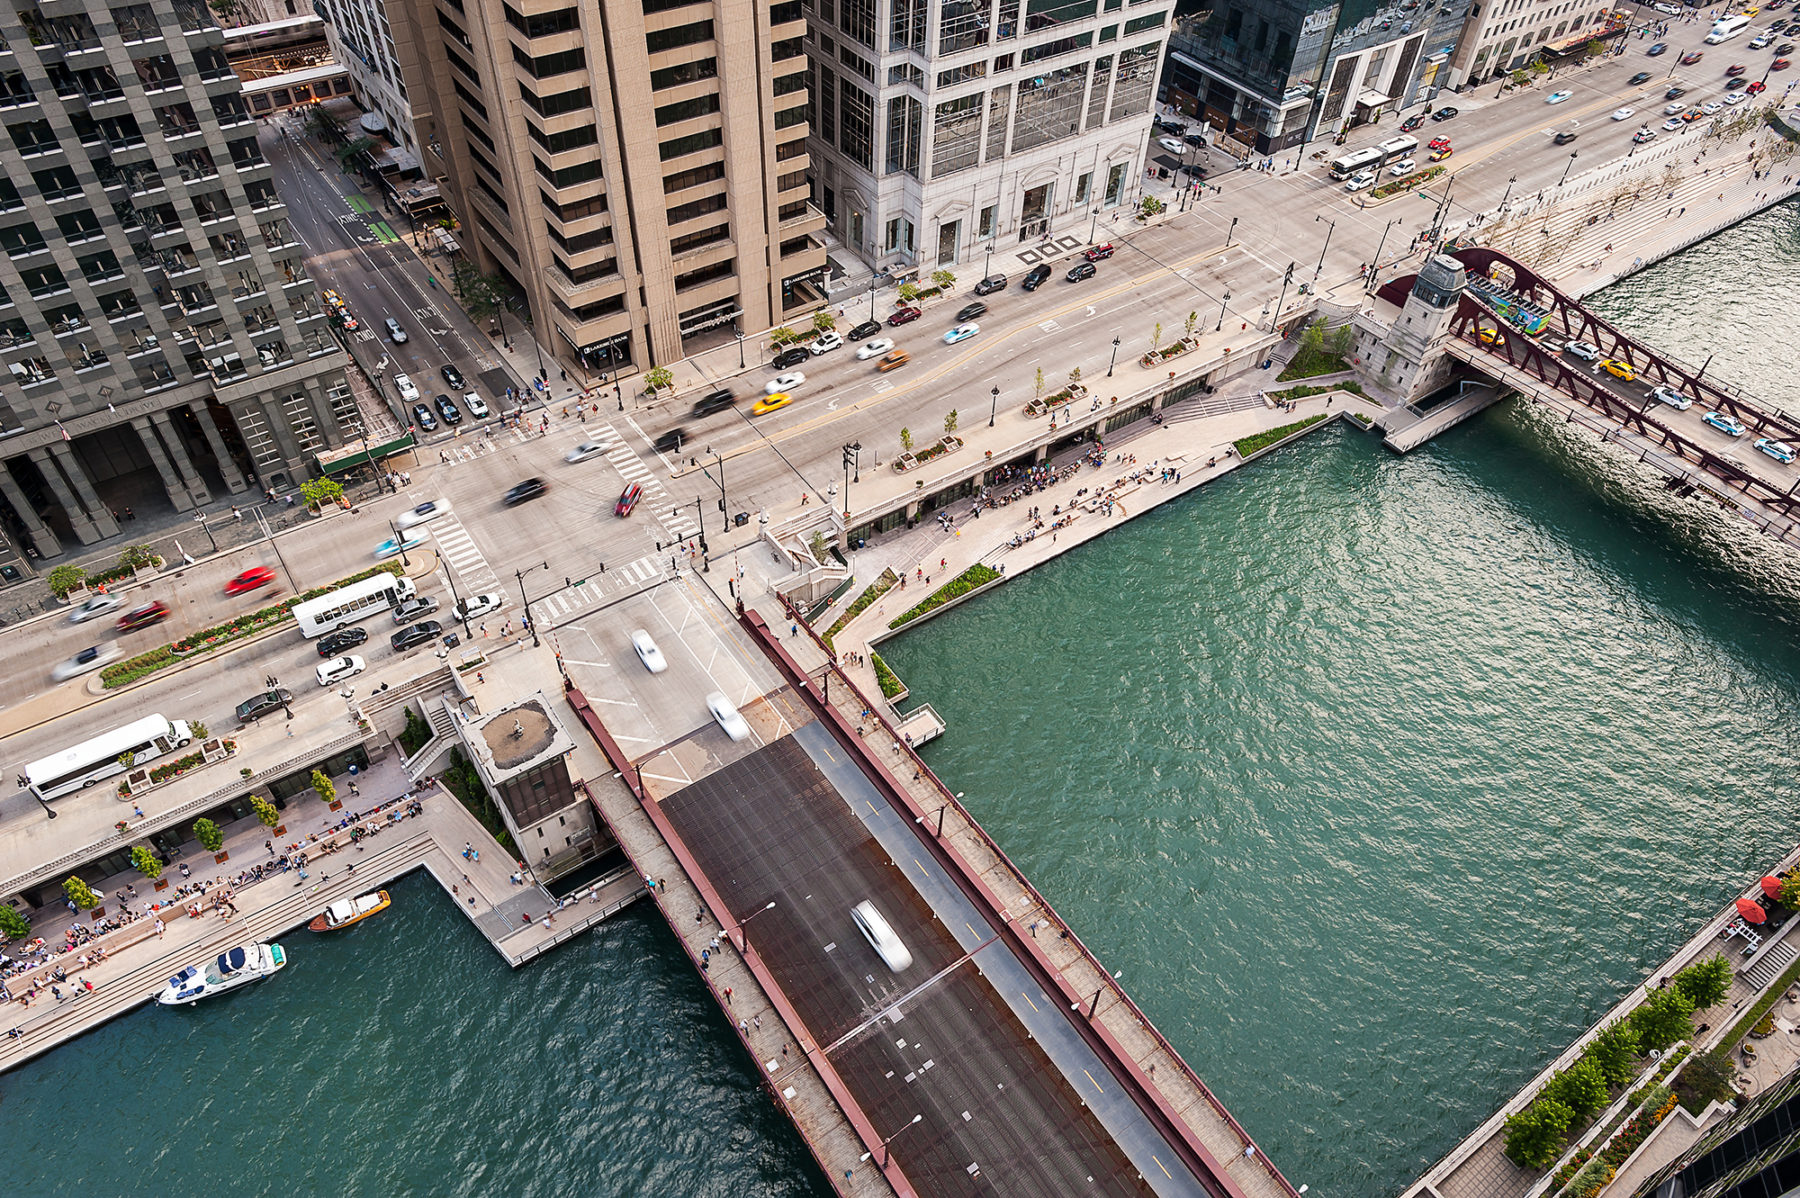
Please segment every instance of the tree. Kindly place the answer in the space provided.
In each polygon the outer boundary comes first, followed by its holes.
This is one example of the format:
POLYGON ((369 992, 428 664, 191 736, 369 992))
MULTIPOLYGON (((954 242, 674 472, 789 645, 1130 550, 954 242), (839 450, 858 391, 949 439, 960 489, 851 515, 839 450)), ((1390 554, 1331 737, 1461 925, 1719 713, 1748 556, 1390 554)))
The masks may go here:
POLYGON ((1338 327, 1330 333, 1330 346, 1331 352, 1341 359, 1349 356, 1354 346, 1354 328, 1347 324, 1338 327))
POLYGON ((786 326, 777 326, 769 331, 770 343, 778 348, 791 344, 796 338, 794 331, 786 326))
POLYGON ((1723 955, 1716 954, 1697 962, 1676 973, 1672 979, 1672 984, 1687 996, 1696 1011, 1707 1009, 1722 1001, 1730 991, 1734 975, 1731 964, 1723 955))
POLYGON ((1573 1111, 1559 1103, 1541 1098, 1524 1111, 1509 1117, 1505 1122, 1505 1155, 1522 1168, 1542 1170, 1554 1162, 1562 1146, 1564 1134, 1574 1118, 1573 1111))
POLYGON ((29 936, 31 929, 29 921, 20 913, 9 905, 0 904, 0 933, 7 941, 18 940, 29 936))
POLYGON ((77 876, 71 876, 64 881, 63 888, 66 896, 79 910, 90 910, 99 905, 100 897, 88 885, 84 880, 77 876))
POLYGON ((153 851, 144 845, 134 845, 131 851, 131 858, 134 867, 152 881, 160 877, 162 870, 162 864, 153 851))
POLYGON ((208 818, 202 817, 193 823, 193 831, 197 840, 209 852, 217 853, 221 850, 224 838, 222 831, 216 823, 208 818))
POLYGON ((947 269, 939 269, 932 272, 931 277, 934 286, 941 290, 947 290, 953 287, 956 278, 953 272, 947 269))
POLYGON ((200 740, 205 740, 209 735, 209 731, 207 727, 203 722, 196 720, 188 720, 190 732, 194 738, 200 740))
POLYGON ((1584 53, 1589 57, 1596 57, 1605 53, 1606 49, 1605 45, 1597 39, 1593 39, 1588 42, 1584 48, 1584 53))
POLYGON ((1549 72, 1549 66, 1540 59, 1533 59, 1528 67, 1532 74, 1536 76, 1543 76, 1549 72))
POLYGON ((909 428, 904 427, 900 430, 899 437, 903 452, 911 452, 913 445, 913 438, 909 428))
POLYGON ((1578 1118, 1586 1118, 1603 1107, 1608 1097, 1607 1082, 1598 1064, 1585 1056, 1565 1070, 1558 1072, 1544 1088, 1543 1097, 1566 1107, 1578 1118))
POLYGON ((1154 353, 1158 351, 1163 335, 1163 326, 1159 321, 1153 327, 1151 352, 1154 353))
POLYGON ((815 561, 821 563, 825 561, 828 551, 828 543, 823 531, 817 531, 808 543, 808 547, 815 561))
POLYGON ((1777 897, 1781 905, 1791 910, 1800 910, 1800 870, 1796 870, 1782 877, 1782 883, 1777 897))
POLYGON ((1609 1085, 1622 1085, 1629 1081, 1635 1071, 1636 1060, 1641 1054, 1638 1034, 1628 1021, 1618 1020, 1608 1025, 1590 1044, 1584 1055, 1594 1061, 1609 1085))
POLYGON ((1194 334, 1198 319, 1198 315, 1196 311, 1190 311, 1187 315, 1184 322, 1184 337, 1191 338, 1194 334))
POLYGON ((459 260, 453 272, 453 280, 466 311, 477 320, 493 319, 503 311, 508 293, 505 281, 497 275, 485 275, 471 263, 459 260))
POLYGON ((828 309, 820 309, 813 314, 812 321, 813 328, 820 333, 826 332, 835 328, 836 318, 828 309))
POLYGON ((300 488, 302 496, 310 510, 317 511, 326 505, 335 503, 342 497, 343 491, 342 485, 327 476, 303 481, 300 488))
POLYGON ((1144 196, 1141 201, 1140 210, 1141 217, 1146 218, 1159 214, 1165 210, 1165 205, 1157 198, 1153 196, 1144 196))
POLYGON ((68 592, 84 584, 87 576, 85 570, 78 566, 65 564, 52 568, 47 577, 47 583, 52 591, 59 597, 66 597, 68 592))
POLYGON ((254 814, 265 827, 272 828, 280 822, 280 815, 275 806, 262 796, 253 794, 248 798, 254 814))
POLYGON ((910 304, 917 300, 919 295, 919 287, 913 282, 901 283, 898 289, 898 296, 903 303, 910 304))
POLYGON ((357 137, 338 149, 337 154, 340 164, 347 169, 355 165, 360 156, 371 153, 377 148, 377 144, 373 139, 365 137, 357 137))
POLYGON ((1071 390, 1079 385, 1082 375, 1081 367, 1077 366, 1069 372, 1068 379, 1071 390))
POLYGON ((121 553, 118 562, 119 568, 136 569, 153 565, 158 556, 148 545, 135 544, 126 547, 121 553))
POLYGON ((952 409, 946 416, 944 420, 944 426, 946 435, 951 435, 955 432, 958 422, 958 413, 956 409, 952 409))
POLYGON ((1528 81, 1528 77, 1522 69, 1515 69, 1509 77, 1507 86, 1513 88, 1519 88, 1525 86, 1528 81))
POLYGON ((310 775, 310 782, 312 787, 322 800, 328 804, 336 801, 335 785, 322 771, 314 769, 310 775))
POLYGON ((666 367, 658 366, 650 368, 645 374, 645 382, 648 389, 651 393, 673 386, 674 378, 672 372, 666 367))
POLYGON ((1303 334, 1301 352, 1315 358, 1326 354, 1325 333, 1323 321, 1315 321, 1308 325, 1303 334))
POLYGON ((1041 398, 1046 384, 1042 367, 1038 367, 1036 371, 1034 382, 1034 400, 1041 398))
POLYGON ((128 750, 121 753, 116 760, 123 769, 130 770, 135 764, 135 756, 132 751, 128 750))
POLYGON ((1694 1007, 1691 999, 1680 988, 1666 987, 1651 992, 1642 1005, 1632 1012, 1630 1019, 1644 1049, 1663 1049, 1692 1034, 1692 1018, 1694 1007))
POLYGON ((1727 1049, 1722 1047, 1709 1052, 1698 1053, 1689 1058, 1675 1082, 1678 1087, 1700 1099, 1701 1103, 1728 1100, 1734 1091, 1735 1067, 1727 1049))

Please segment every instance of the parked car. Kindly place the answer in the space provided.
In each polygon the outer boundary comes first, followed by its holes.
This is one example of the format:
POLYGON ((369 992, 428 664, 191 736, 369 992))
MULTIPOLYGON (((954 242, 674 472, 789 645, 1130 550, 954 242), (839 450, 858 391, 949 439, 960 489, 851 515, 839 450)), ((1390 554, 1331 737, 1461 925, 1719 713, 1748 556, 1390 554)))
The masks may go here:
POLYGON ((986 314, 988 309, 986 304, 981 302, 973 302, 963 307, 957 314, 958 323, 975 320, 986 314))
POLYGON ((398 626, 408 624, 417 619, 436 612, 439 607, 439 600, 432 596, 417 596, 404 601, 393 608, 391 614, 394 624, 398 626))
POLYGON ((323 658, 341 655, 350 649, 367 641, 369 635, 365 629, 358 627, 349 627, 325 635, 316 642, 316 648, 319 656, 323 658))
POLYGON ((390 645, 395 652, 404 652, 436 640, 442 635, 442 626, 437 620, 426 620, 403 629, 390 636, 390 645))
POLYGON ((131 632, 153 625, 168 617, 170 609, 160 601, 153 601, 125 613, 116 623, 120 632, 131 632))
POLYGON ((1051 266, 1041 263, 1026 274, 1022 282, 1022 290, 1029 292, 1034 291, 1046 281, 1048 280, 1052 273, 1051 266))
POLYGON ((447 500, 435 500, 419 504, 398 516, 395 522, 397 527, 403 530, 432 521, 449 513, 450 506, 447 500))
POLYGON ((734 396, 729 389, 719 389, 710 393, 697 402, 692 409, 692 414, 697 417, 703 417, 721 411, 732 408, 734 404, 734 396))
POLYGON ((111 594, 103 593, 96 593, 85 602, 71 610, 69 617, 69 623, 80 624, 121 606, 121 600, 111 594))
POLYGON ((1097 268, 1094 263, 1083 261, 1073 266, 1067 273, 1065 277, 1068 282, 1076 282, 1094 277, 1097 272, 1097 268))
POLYGON ((391 342, 395 344, 405 343, 408 339, 408 335, 397 319, 390 317, 385 320, 386 329, 391 342))
POLYGON ((440 393, 435 398, 436 409, 446 425, 453 427, 461 423, 462 419, 461 411, 452 400, 449 395, 440 393))
POLYGON ((595 442, 586 441, 567 451, 564 455, 565 461, 569 463, 577 463, 602 454, 606 452, 605 447, 595 442))
POLYGON ((440 374, 444 381, 453 391, 460 392, 466 390, 466 379, 453 364, 447 363, 440 368, 440 374))
POLYGON ((231 579, 225 586, 225 592, 228 596, 244 594, 275 582, 275 571, 271 568, 259 566, 248 569, 231 579))
POLYGON ((287 708, 292 702, 292 693, 285 688, 274 688, 254 695, 237 705, 235 712, 236 718, 240 726, 250 724, 275 711, 287 708))
POLYGON ((458 620, 475 620, 482 619, 506 606, 508 600, 503 593, 483 593, 460 600, 453 606, 452 617, 458 620))
POLYGON ((514 506, 540 497, 547 492, 547 485, 543 480, 534 477, 520 482, 508 490, 503 498, 503 505, 514 506))
POLYGON ((916 307, 905 306, 898 309, 887 318, 887 324, 891 327, 895 327, 915 321, 922 315, 922 310, 916 307))
POLYGON ((780 370, 805 363, 810 359, 810 351, 803 346, 795 346, 777 353, 773 360, 773 365, 780 370))
POLYGON ((646 669, 653 674, 664 672, 668 666, 666 661, 651 635, 645 629, 638 629, 629 634, 633 647, 646 669))
POLYGON ((1632 141, 1637 144, 1642 144, 1647 143, 1655 139, 1658 135, 1656 130, 1646 128, 1642 128, 1633 135, 1632 141))
POLYGON ((834 350, 841 348, 844 343, 842 337, 834 331, 827 331, 815 337, 809 348, 810 354, 816 358, 834 350))
POLYGON ((1084 255, 1087 261, 1096 262, 1110 258, 1116 253, 1116 247, 1110 242, 1097 245, 1087 250, 1084 255))
POLYGON ((850 330, 847 336, 848 341, 862 341, 878 335, 883 327, 879 321, 871 319, 860 323, 850 330))
POLYGON ((86 648, 54 667, 52 673, 53 681, 62 681, 100 669, 121 656, 121 651, 115 643, 109 641, 102 645, 86 648))
POLYGON ((316 668, 316 677, 321 687, 329 687, 342 680, 360 674, 366 667, 365 659, 359 656, 347 655, 323 663, 316 668))
POLYGON ((893 349, 894 343, 892 339, 886 338, 878 338, 867 342, 858 348, 856 355, 859 360, 865 360, 883 355, 893 349))
POLYGON ((470 392, 464 394, 462 398, 464 407, 475 419, 486 419, 490 414, 489 407, 478 393, 470 392))
POLYGON ((1008 285, 1008 277, 1003 274, 986 276, 976 284, 972 293, 977 296, 985 296, 1006 289, 1008 285))
POLYGON ((1452 106, 1446 106, 1438 109, 1431 115, 1431 119, 1435 122, 1440 122, 1453 119, 1459 114, 1459 110, 1452 106))
POLYGON ((905 364, 911 359, 907 351, 900 349, 895 349, 886 354, 877 364, 878 372, 886 373, 905 364))
POLYGON ((412 412, 415 426, 419 431, 428 432, 435 431, 437 427, 437 419, 429 406, 421 402, 413 405, 412 412))
POLYGON ((393 382, 402 401, 411 403, 422 400, 422 393, 407 374, 398 373, 393 376, 393 382))
POLYGON ((706 698, 708 708, 713 717, 731 740, 738 741, 746 739, 750 733, 749 726, 737 709, 722 692, 712 692, 706 698))
POLYGON ((679 452, 688 439, 685 428, 678 426, 659 435, 652 443, 652 448, 658 453, 679 452))

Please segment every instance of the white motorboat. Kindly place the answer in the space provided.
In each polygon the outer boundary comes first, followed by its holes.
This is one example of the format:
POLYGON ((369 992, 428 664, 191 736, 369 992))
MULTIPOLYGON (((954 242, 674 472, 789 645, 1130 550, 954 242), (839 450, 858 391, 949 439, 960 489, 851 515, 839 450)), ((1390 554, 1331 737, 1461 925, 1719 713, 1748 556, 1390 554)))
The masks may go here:
POLYGON ((156 995, 157 1002, 168 1006, 185 1005, 264 978, 284 967, 286 963, 285 951, 277 944, 255 943, 227 950, 205 967, 191 966, 170 978, 167 986, 156 995))

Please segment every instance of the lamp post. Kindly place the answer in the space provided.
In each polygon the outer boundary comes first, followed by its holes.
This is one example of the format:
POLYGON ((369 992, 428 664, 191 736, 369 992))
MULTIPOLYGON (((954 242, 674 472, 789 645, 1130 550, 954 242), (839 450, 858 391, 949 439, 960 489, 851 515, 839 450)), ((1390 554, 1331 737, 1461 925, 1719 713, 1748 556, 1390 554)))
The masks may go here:
POLYGON ((1227 249, 1232 243, 1232 238, 1239 218, 1234 216, 1231 220, 1226 243, 1227 249))
POLYGON ((1504 193, 1498 209, 1501 214, 1504 214, 1512 187, 1516 182, 1516 175, 1509 178, 1507 189, 1504 193))
MULTIPOLYGON (((744 338, 742 333, 735 318, 734 317, 733 326, 739 352, 740 366, 740 370, 745 369, 746 367, 743 349, 743 344, 744 338)), ((871 303, 873 300, 873 288, 871 288, 871 303)))
POLYGON ((56 818, 58 813, 52 808, 50 804, 35 792, 27 787, 27 791, 43 808, 48 819, 52 820, 56 818))
POLYGON ((1215 332, 1222 331, 1222 325, 1226 312, 1227 306, 1231 297, 1231 292, 1225 291, 1222 301, 1220 316, 1215 328, 1215 332))
POLYGON ((1578 156, 1578 152, 1571 152, 1568 164, 1565 165, 1565 170, 1557 185, 1560 188, 1566 181, 1566 179, 1575 161, 1578 156))
POLYGON ((547 561, 521 570, 515 570, 515 575, 520 587, 524 619, 530 624, 534 648, 540 644, 536 621, 532 619, 529 607, 529 600, 526 594, 523 582, 523 575, 537 569, 548 569, 547 561))
MULTIPOLYGON (((874 322, 875 316, 875 302, 876 282, 872 277, 869 287, 870 313, 870 320, 874 322)), ((740 363, 742 366, 741 353, 741 335, 740 338, 740 363)), ((737 323, 734 319, 734 329, 737 323)))
POLYGON ((1379 257, 1385 245, 1385 240, 1394 225, 1400 222, 1400 218, 1395 218, 1387 224, 1379 241, 1376 253, 1371 261, 1365 286, 1371 288, 1379 272, 1379 257))
MULTIPOLYGON (((986 250, 986 254, 984 265, 983 280, 991 276, 991 261, 994 247, 991 241, 989 246, 986 250)), ((871 317, 873 317, 873 305, 872 307, 871 317)))
POLYGON ((1095 207, 1092 214, 1092 218, 1090 224, 1090 235, 1088 240, 1091 245, 1095 240, 1097 229, 1097 221, 1100 209, 1095 207))
MULTIPOLYGON (((888 1147, 894 1139, 911 1127, 922 1121, 922 1114, 918 1114, 894 1133, 883 1140, 880 1146, 881 1160, 881 1168, 886 1169, 889 1160, 888 1147)), ((873 1153, 865 1153, 860 1158, 861 1162, 866 1162, 872 1158, 873 1153)))
MULTIPOLYGON (((1098 987, 1095 994, 1088 1002, 1088 1018, 1092 1021, 1096 1015, 1098 1002, 1104 991, 1104 985, 1098 987)), ((1081 1004, 1080 999, 1071 1004, 1071 1010, 1079 1012, 1081 1004)), ((1114 981, 1122 977, 1122 970, 1114 972, 1111 976, 1114 981)))
POLYGON ((1314 280, 1315 283, 1320 276, 1331 236, 1335 231, 1335 221, 1317 214, 1315 214, 1315 223, 1322 221, 1328 224, 1328 231, 1322 249, 1318 265, 1315 269, 1314 280))
POLYGON ((1113 376, 1117 353, 1121 341, 1119 337, 1115 336, 1112 341, 1111 359, 1109 361, 1109 367, 1107 373, 1108 378, 1113 376))
POLYGON ((774 908, 777 903, 770 901, 765 905, 739 921, 735 929, 739 936, 739 941, 736 947, 741 955, 747 951, 747 924, 759 915, 774 908))
POLYGON ((397 526, 394 521, 390 520, 389 526, 394 535, 394 543, 398 550, 403 568, 409 569, 410 565, 405 552, 404 542, 405 538, 403 533, 397 526))
POLYGON ((843 466, 845 474, 843 514, 847 525, 850 515, 850 485, 852 481, 852 468, 855 464, 855 481, 860 481, 859 456, 861 447, 859 442, 843 444, 842 451, 843 466))

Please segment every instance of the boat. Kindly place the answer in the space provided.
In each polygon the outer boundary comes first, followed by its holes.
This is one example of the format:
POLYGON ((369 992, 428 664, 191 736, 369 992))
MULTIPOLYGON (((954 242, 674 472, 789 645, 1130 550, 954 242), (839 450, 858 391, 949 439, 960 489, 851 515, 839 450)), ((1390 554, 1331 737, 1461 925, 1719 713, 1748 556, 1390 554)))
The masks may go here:
POLYGON ((287 962, 284 950, 277 944, 252 943, 227 950, 206 966, 190 966, 169 979, 167 986, 155 996, 157 1003, 167 1006, 186 1005, 264 978, 283 968, 287 962))
POLYGON ((391 900, 387 891, 383 890, 376 894, 369 894, 331 903, 322 914, 309 923, 309 931, 320 932, 341 929, 377 913, 390 905, 391 900))

